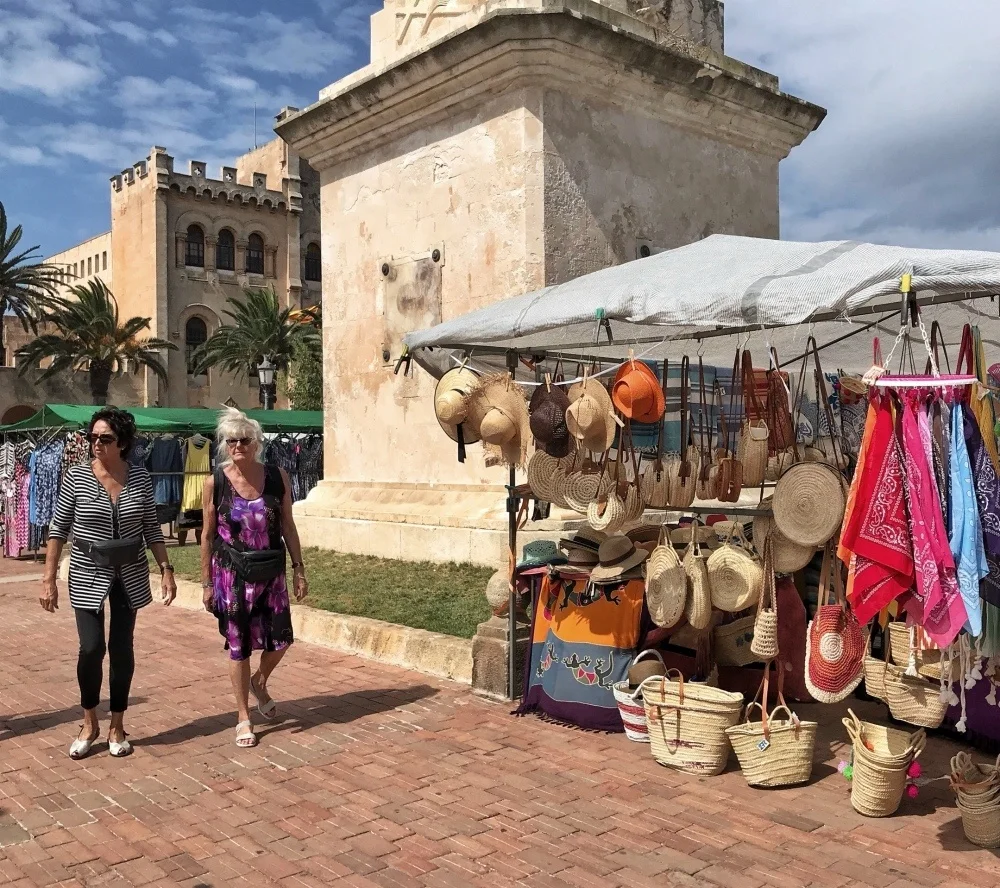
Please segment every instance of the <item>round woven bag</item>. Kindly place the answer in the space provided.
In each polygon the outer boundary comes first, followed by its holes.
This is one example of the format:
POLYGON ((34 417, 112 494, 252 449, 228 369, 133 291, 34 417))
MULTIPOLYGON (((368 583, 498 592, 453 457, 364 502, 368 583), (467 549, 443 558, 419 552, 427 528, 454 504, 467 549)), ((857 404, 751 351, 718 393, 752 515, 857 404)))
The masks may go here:
POLYGON ((641 494, 643 500, 650 509, 662 509, 667 508, 669 501, 669 477, 665 467, 661 464, 659 468, 655 462, 647 467, 641 476, 641 494))
POLYGON ((585 467, 583 470, 567 475, 563 487, 563 496, 569 508, 578 513, 586 514, 590 503, 597 497, 600 485, 600 472, 595 468, 591 470, 585 467))
POLYGON ((815 548, 827 543, 837 532, 843 521, 846 504, 845 482, 839 471, 825 463, 805 462, 794 465, 785 472, 776 484, 773 499, 773 516, 777 528, 786 539, 801 546, 815 548))
POLYGON ((590 503, 587 510, 587 519, 589 524, 593 529, 603 531, 609 534, 617 533, 625 523, 625 505, 614 489, 608 493, 605 504, 595 500, 590 503))
POLYGON ((674 627, 684 613, 687 597, 687 575, 674 547, 661 529, 660 540, 647 562, 646 599, 651 620, 660 628, 674 627))
POLYGON ((555 494, 551 483, 553 474, 559 462, 557 458, 553 457, 541 450, 535 450, 527 465, 527 478, 529 486, 539 501, 551 503, 555 494))
POLYGON ((707 564, 713 607, 726 612, 739 612, 756 604, 760 597, 763 585, 763 569, 761 563, 750 550, 740 524, 734 523, 725 543, 710 554, 707 564), (733 536, 739 537, 739 543, 733 543, 733 536))
MULTIPOLYGON (((763 549, 765 541, 770 536, 772 546, 773 568, 776 574, 791 574, 803 569, 812 559, 816 551, 814 547, 804 546, 791 542, 777 528, 771 516, 759 515, 753 519, 752 539, 757 550, 763 549)), ((770 498, 763 500, 762 505, 770 504, 770 498)))

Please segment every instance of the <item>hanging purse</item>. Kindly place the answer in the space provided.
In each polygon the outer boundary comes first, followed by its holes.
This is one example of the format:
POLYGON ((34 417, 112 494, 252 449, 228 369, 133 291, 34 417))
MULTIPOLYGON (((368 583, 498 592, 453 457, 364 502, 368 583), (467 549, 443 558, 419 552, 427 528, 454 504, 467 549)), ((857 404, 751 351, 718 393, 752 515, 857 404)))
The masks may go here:
POLYGON ((689 371, 689 358, 684 356, 681 363, 681 431, 679 456, 671 458, 667 471, 668 481, 668 504, 675 509, 688 509, 695 499, 695 490, 699 468, 698 451, 691 444, 690 438, 689 371))
POLYGON ((769 350, 770 366, 767 372, 768 391, 767 396, 767 415, 769 422, 769 443, 771 452, 783 451, 791 447, 795 440, 795 430, 790 408, 790 395, 785 376, 781 371, 776 350, 772 345, 769 350))
POLYGON ((745 349, 742 354, 741 367, 741 382, 743 390, 744 418, 740 427, 737 448, 737 457, 742 465, 742 483, 744 487, 755 487, 761 485, 764 480, 767 467, 769 432, 764 409, 757 396, 750 352, 745 349))
POLYGON ((711 589, 707 565, 707 558, 704 554, 697 536, 698 521, 692 521, 691 526, 690 541, 681 561, 689 584, 685 613, 689 624, 694 630, 702 630, 708 627, 711 621, 712 613, 711 589))
POLYGON ((697 474, 696 493, 696 498, 703 500, 713 500, 718 498, 719 494, 718 467, 712 459, 712 440, 711 419, 705 383, 703 359, 699 355, 699 395, 700 399, 698 423, 699 431, 699 469, 697 474))
POLYGON ((623 443, 624 435, 620 435, 617 460, 606 460, 598 483, 598 491, 595 499, 590 502, 587 509, 587 521, 592 528, 610 534, 616 533, 624 526, 625 516, 625 504, 618 494, 618 485, 612 480, 609 485, 608 476, 613 469, 616 477, 620 471, 624 445, 623 443))
POLYGON ((733 521, 724 544, 712 552, 707 561, 713 607, 726 612, 739 612, 756 604, 760 597, 763 583, 763 567, 753 552, 739 521, 733 521), (739 538, 739 543, 734 543, 734 535, 739 538))
POLYGON ((765 663, 778 657, 778 623, 777 604, 773 555, 773 542, 769 534, 764 541, 763 585, 754 622, 754 635, 751 645, 751 652, 765 663))
POLYGON ((866 642, 861 627, 844 600, 840 572, 840 564, 829 545, 825 549, 820 575, 817 611, 807 630, 805 683, 810 693, 818 702, 833 703, 843 700, 855 690, 864 676, 864 664, 866 653, 866 642), (836 603, 829 603, 829 586, 833 584, 836 603))
POLYGON ((739 370, 739 355, 737 351, 730 386, 730 416, 727 418, 722 402, 721 388, 717 384, 716 389, 720 403, 720 429, 722 437, 722 447, 717 451, 718 479, 718 499, 722 502, 738 502, 744 482, 742 465, 738 458, 733 456, 730 427, 732 423, 728 420, 735 418, 735 393, 737 374, 739 370))
POLYGON ((646 573, 646 600, 651 620, 659 627, 666 628, 676 625, 684 613, 687 599, 687 578, 684 567, 662 525, 659 540, 647 562, 646 573))
MULTIPOLYGON (((646 468, 642 475, 640 492, 645 503, 649 508, 658 509, 666 509, 669 504, 670 483, 668 475, 665 469, 663 458, 665 439, 666 410, 660 420, 656 458, 654 464, 646 468)), ((667 394, 669 363, 665 360, 663 366, 663 389, 665 404, 667 399, 667 394)))

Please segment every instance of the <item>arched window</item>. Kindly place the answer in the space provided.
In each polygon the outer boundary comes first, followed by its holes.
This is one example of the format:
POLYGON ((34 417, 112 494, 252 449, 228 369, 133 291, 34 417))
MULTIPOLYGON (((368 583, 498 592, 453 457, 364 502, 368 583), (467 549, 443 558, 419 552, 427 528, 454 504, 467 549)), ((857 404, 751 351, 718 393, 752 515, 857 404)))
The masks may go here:
POLYGON ((246 259, 246 272, 259 275, 264 275, 264 243, 262 237, 257 234, 251 234, 248 239, 248 243, 246 259))
POLYGON ((185 349, 188 375, 194 375, 195 369, 193 358, 193 354, 198 347, 207 341, 208 335, 207 325, 203 319, 197 316, 192 316, 187 320, 185 328, 185 349))
POLYGON ((308 281, 321 281, 321 253, 319 244, 314 242, 307 245, 305 260, 305 279, 308 281))
POLYGON ((193 223, 187 230, 185 249, 185 266, 204 267, 204 233, 201 227, 193 223))
POLYGON ((235 243, 233 233, 227 229, 224 229, 219 232, 216 250, 216 265, 217 269, 231 271, 235 271, 235 243))

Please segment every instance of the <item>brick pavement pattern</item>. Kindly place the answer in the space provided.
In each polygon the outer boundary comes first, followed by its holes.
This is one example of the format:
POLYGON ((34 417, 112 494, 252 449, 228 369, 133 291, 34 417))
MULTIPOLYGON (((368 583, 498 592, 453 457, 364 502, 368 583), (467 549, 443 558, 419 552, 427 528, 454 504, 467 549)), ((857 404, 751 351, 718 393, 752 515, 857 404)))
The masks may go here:
MULTIPOLYGON (((537 886, 541 888, 639 886, 732 886, 738 888, 829 886, 988 888, 1000 884, 999 857, 966 844, 946 782, 932 782, 894 818, 867 821, 854 813, 836 764, 843 754, 842 707, 800 707, 801 716, 822 719, 813 783, 800 789, 749 790, 734 761, 721 777, 700 780, 655 765, 645 745, 509 715, 510 705, 486 702, 462 687, 303 644, 295 645, 272 681, 283 716, 261 730, 259 748, 239 751, 233 744, 235 719, 220 638, 208 615, 153 605, 139 614, 134 701, 126 722, 137 750, 129 759, 111 759, 104 743, 83 763, 69 760, 66 751, 80 723, 75 675, 76 634, 68 603, 53 617, 37 606, 37 582, 5 574, 0 583, 0 634, 4 656, 0 687, 0 884, 22 886, 319 886, 537 886)), ((923 761, 926 777, 942 776, 953 745, 935 737, 923 761)))

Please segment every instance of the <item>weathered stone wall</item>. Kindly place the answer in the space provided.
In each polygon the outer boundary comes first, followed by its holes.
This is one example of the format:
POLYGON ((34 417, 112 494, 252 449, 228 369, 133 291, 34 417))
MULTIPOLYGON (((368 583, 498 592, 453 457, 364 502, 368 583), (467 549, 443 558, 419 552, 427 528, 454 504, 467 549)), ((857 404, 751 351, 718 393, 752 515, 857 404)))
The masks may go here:
MULTIPOLYGON (((45 404, 91 404, 88 374, 82 371, 58 374, 40 383, 41 370, 32 370, 22 376, 16 367, 0 367, 0 424, 19 420, 5 417, 15 408, 25 408, 23 412, 35 413, 45 404)), ((134 374, 112 377, 109 393, 109 402, 121 407, 141 406, 141 377, 134 374)))

